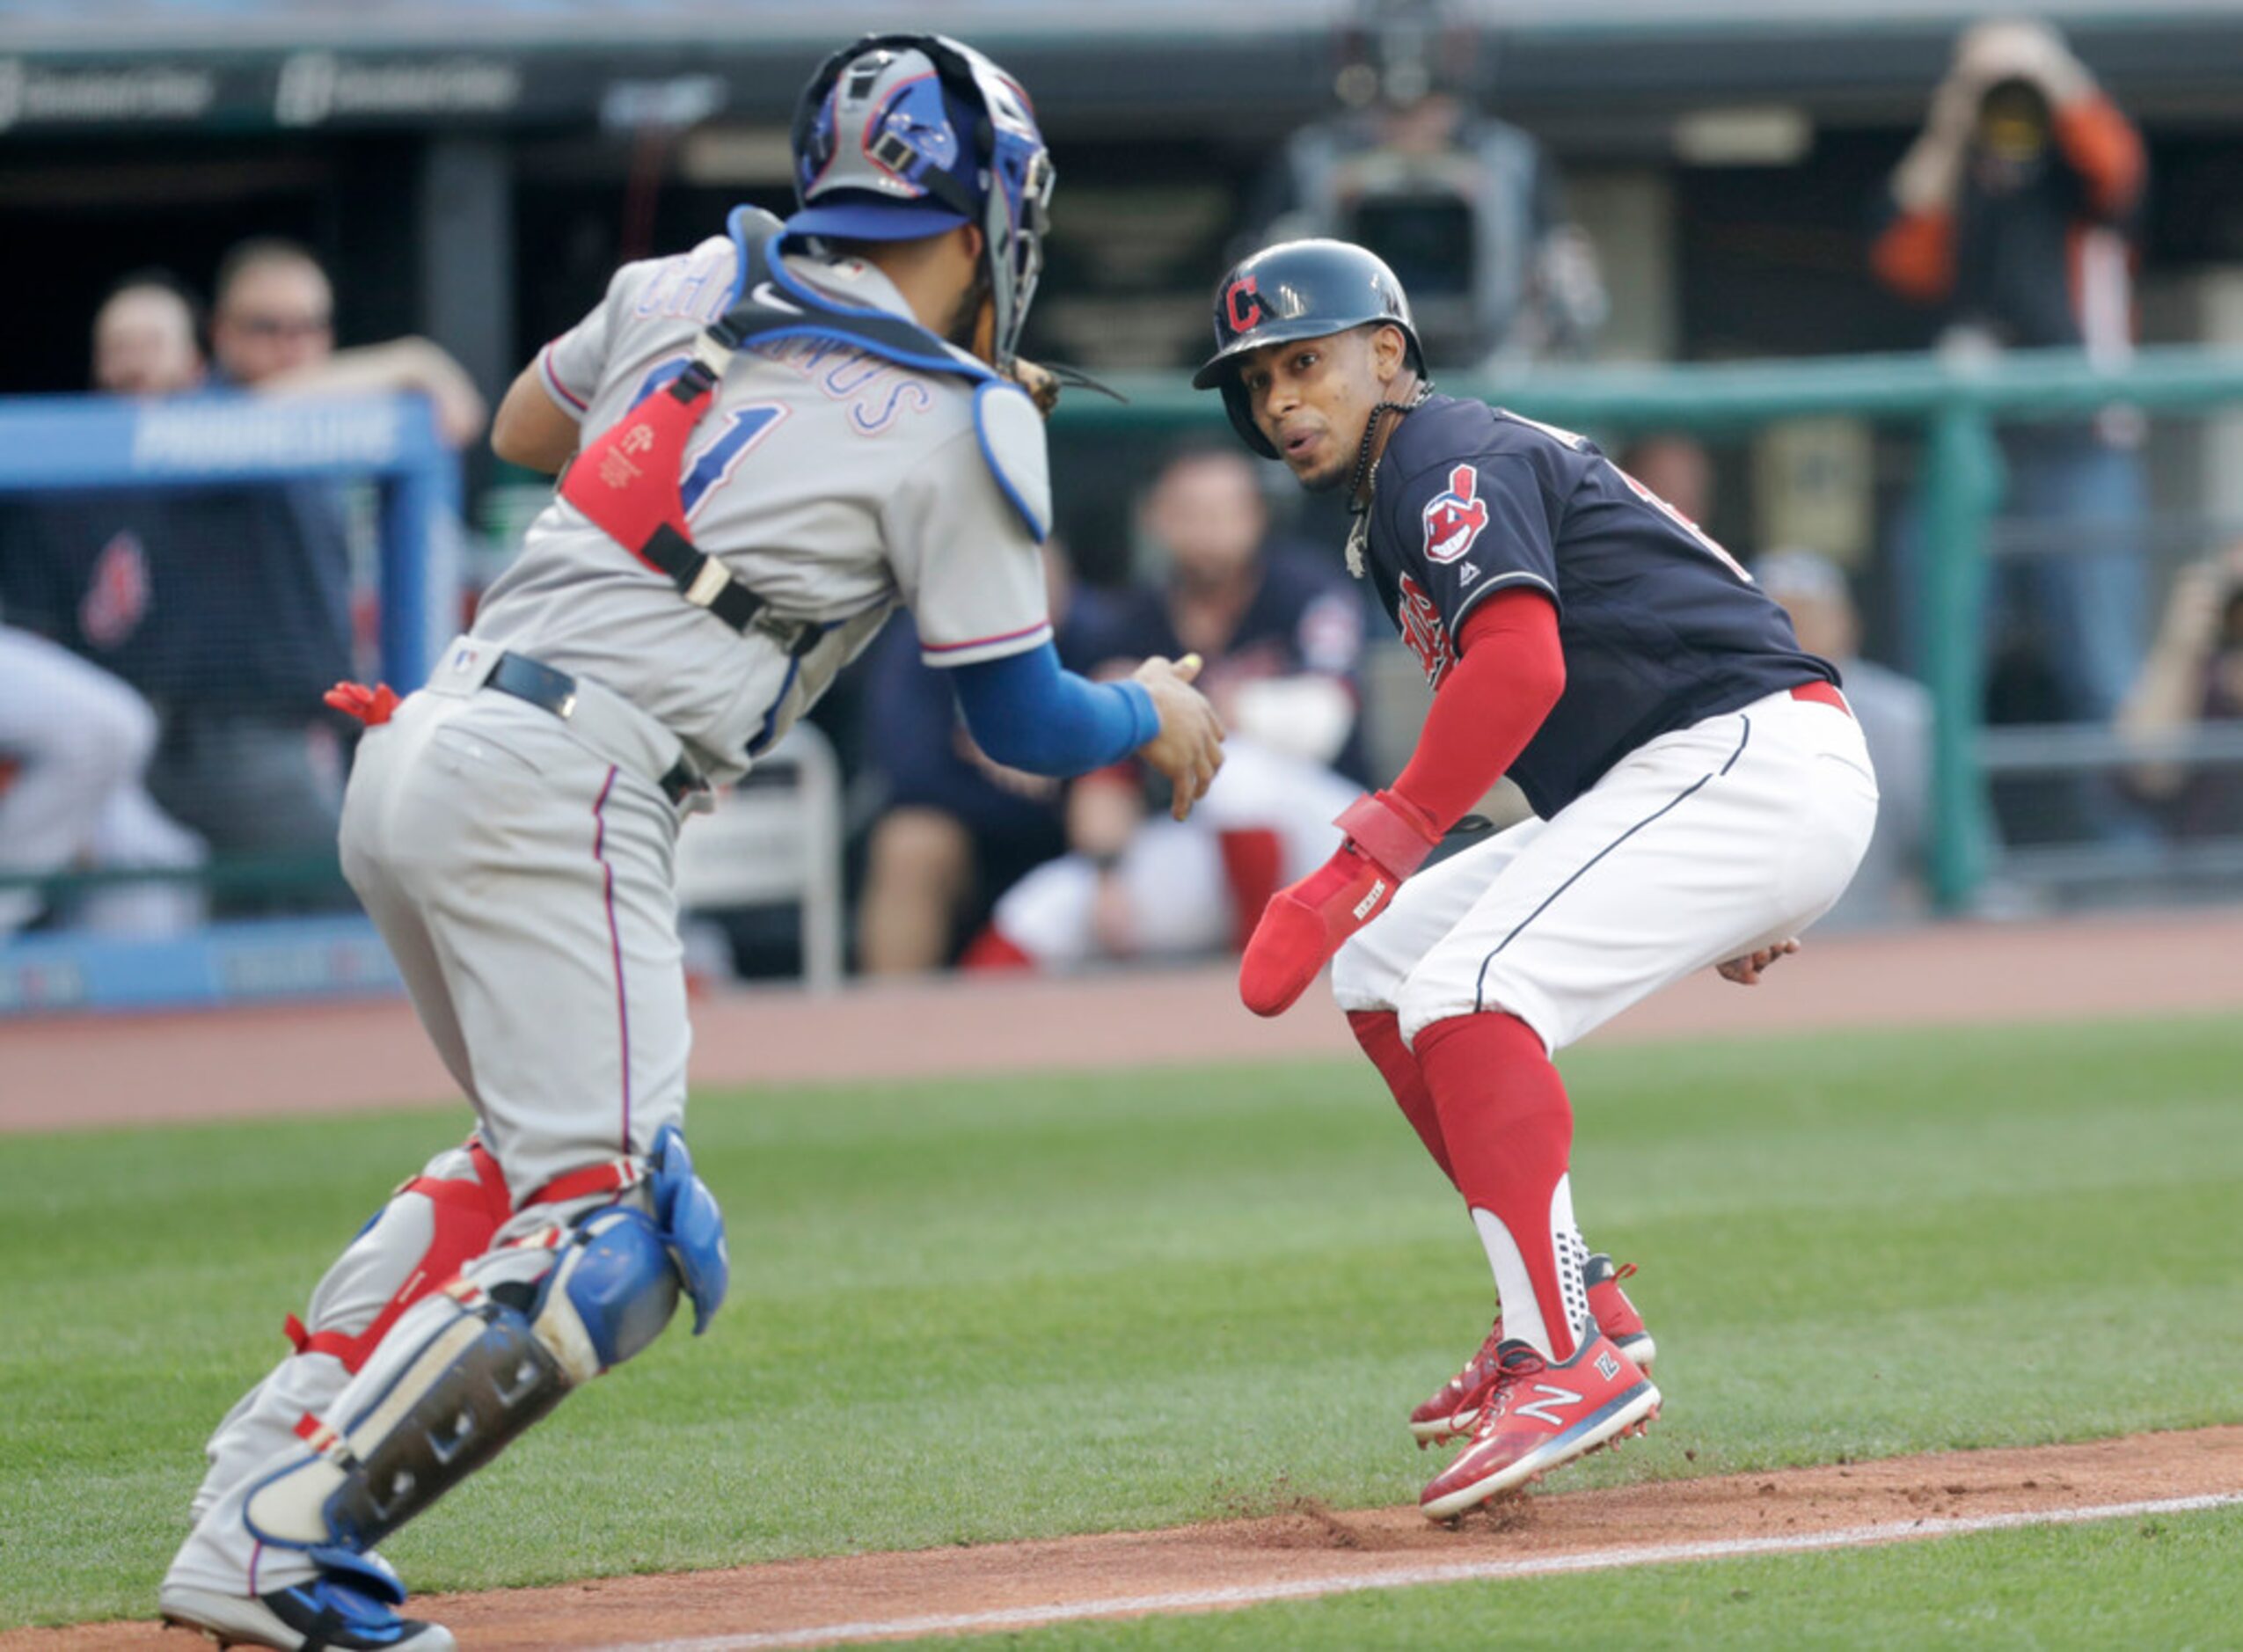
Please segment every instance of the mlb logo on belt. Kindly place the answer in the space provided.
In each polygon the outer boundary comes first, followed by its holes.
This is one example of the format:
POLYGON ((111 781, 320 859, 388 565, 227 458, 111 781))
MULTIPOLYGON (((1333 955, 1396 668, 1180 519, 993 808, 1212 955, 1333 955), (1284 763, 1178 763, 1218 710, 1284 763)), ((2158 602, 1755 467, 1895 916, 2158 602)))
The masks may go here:
POLYGON ((1465 554, 1488 523, 1487 503, 1477 497, 1478 473, 1471 464, 1458 464, 1450 472, 1448 490, 1429 500, 1423 511, 1425 553, 1428 561, 1437 564, 1451 563, 1465 554))

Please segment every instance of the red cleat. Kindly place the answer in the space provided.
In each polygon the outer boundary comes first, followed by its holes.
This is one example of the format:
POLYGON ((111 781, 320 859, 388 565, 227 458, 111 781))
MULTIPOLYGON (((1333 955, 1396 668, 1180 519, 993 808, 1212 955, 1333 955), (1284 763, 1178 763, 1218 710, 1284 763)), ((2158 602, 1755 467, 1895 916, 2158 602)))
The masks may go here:
POLYGON ((1641 1433, 1661 1404, 1660 1392, 1601 1331, 1561 1364, 1552 1363, 1527 1343, 1510 1340, 1497 1349, 1494 1380, 1482 1396, 1472 1440, 1452 1464, 1424 1488, 1421 1509, 1430 1519, 1447 1520, 1628 1434, 1641 1433))
MULTIPOLYGON (((1476 1420, 1481 1394, 1494 1378, 1496 1349, 1503 1340, 1503 1324, 1500 1312, 1485 1341, 1459 1373, 1415 1408, 1409 1418, 1409 1429, 1422 1447, 1438 1444, 1470 1432, 1476 1420)), ((1636 1272, 1633 1263, 1615 1266, 1608 1254, 1591 1254, 1583 1269, 1590 1311, 1598 1329, 1648 1377, 1651 1371, 1656 1347, 1641 1318, 1618 1283, 1636 1272)))
POLYGON ((1657 1349, 1640 1314, 1623 1290, 1619 1282, 1637 1272, 1634 1263, 1615 1265, 1609 1254, 1591 1254, 1583 1268, 1590 1312, 1598 1328, 1648 1377, 1651 1373, 1657 1349))

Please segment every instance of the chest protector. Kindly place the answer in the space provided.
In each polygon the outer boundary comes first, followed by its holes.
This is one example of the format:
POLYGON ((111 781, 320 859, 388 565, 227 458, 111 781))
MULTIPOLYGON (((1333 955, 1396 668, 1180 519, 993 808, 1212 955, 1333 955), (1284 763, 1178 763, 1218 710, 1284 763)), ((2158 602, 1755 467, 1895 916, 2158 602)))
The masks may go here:
MULTIPOLYGON (((696 339, 690 364, 578 452, 559 484, 559 494, 650 569, 665 575, 687 601, 707 610, 736 631, 762 630, 797 656, 815 647, 826 628, 816 621, 777 616, 762 598, 735 580, 721 561, 696 547, 688 529, 681 490, 687 451, 734 355, 744 347, 795 338, 827 339, 920 371, 955 376, 980 387, 1003 382, 983 364, 960 357, 924 327, 883 311, 845 304, 804 284, 784 268, 777 257, 781 225, 769 214, 742 207, 728 220, 739 270, 729 310, 696 339)), ((997 479, 1011 495, 1014 491, 1000 470, 997 479)))

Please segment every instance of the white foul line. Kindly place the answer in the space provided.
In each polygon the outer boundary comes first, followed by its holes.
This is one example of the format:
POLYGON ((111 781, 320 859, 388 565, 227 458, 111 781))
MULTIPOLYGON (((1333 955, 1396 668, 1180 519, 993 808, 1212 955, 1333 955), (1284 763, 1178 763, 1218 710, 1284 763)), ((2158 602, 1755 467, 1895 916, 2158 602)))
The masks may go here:
POLYGON ((880 1638, 1023 1628, 1074 1620, 1250 1605, 1382 1589, 1531 1576, 1652 1564, 1791 1553, 2027 1527, 2083 1523, 2243 1505, 2241 1492, 1935 1520, 1918 1518, 1791 1535, 1626 1546, 1510 1560, 1445 1563, 1204 1590, 724 1635, 616 1644, 599 1652, 763 1652, 767 1648, 821 1647, 880 1638))

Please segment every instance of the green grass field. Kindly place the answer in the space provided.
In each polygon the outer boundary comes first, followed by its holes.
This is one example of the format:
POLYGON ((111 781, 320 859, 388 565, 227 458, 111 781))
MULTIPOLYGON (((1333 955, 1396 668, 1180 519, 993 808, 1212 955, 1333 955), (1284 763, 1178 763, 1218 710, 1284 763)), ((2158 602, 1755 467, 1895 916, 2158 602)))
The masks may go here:
MULTIPOLYGON (((384 1548, 420 1590, 1187 1522, 1307 1495, 1344 1507, 1408 1502, 1439 1460, 1413 1449, 1399 1418, 1477 1342, 1489 1311, 1484 1265, 1468 1223, 1364 1065, 1336 1064, 700 1096, 693 1142, 732 1223, 734 1297, 707 1339, 674 1332, 384 1548)), ((1592 1242, 1645 1265, 1633 1291, 1659 1334, 1667 1413, 1646 1444, 1567 1472, 1573 1484, 2243 1421, 2243 1323, 2233 1273, 2243 1172, 2243 1028, 2210 1020, 1586 1050, 1564 1063, 1577 1100, 1576 1190, 1592 1242)), ((0 1162, 0 1625, 144 1614, 181 1527, 208 1426, 282 1348, 277 1326, 386 1189, 466 1124, 464 1112, 10 1139, 0 1162)), ((1047 1632, 1031 1646, 1424 1644, 1494 1610, 1521 1644, 1573 1643, 1618 1600, 1673 1644, 2109 1643, 2112 1601, 2137 1597, 2145 1641, 2215 1645, 2243 1619, 2235 1569, 2197 1576, 2243 1530, 2232 1512, 2165 1521, 2154 1539, 2122 1529, 2006 1533, 1911 1549, 1429 1590, 1208 1619, 1047 1632)))

